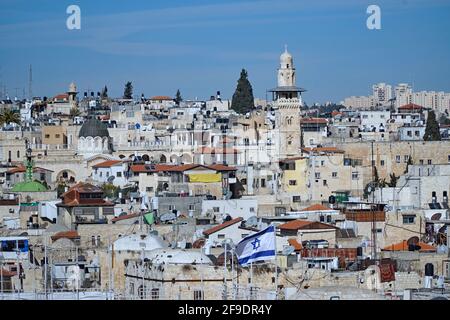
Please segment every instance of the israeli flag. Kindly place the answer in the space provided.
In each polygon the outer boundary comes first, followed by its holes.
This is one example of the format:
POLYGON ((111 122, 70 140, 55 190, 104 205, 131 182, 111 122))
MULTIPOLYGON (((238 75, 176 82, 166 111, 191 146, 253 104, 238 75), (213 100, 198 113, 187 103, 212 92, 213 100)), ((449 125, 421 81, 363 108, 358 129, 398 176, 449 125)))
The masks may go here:
POLYGON ((275 228, 273 225, 272 225, 265 229, 254 234, 246 237, 239 242, 236 247, 235 251, 240 265, 245 266, 253 262, 274 259, 276 258, 275 228))

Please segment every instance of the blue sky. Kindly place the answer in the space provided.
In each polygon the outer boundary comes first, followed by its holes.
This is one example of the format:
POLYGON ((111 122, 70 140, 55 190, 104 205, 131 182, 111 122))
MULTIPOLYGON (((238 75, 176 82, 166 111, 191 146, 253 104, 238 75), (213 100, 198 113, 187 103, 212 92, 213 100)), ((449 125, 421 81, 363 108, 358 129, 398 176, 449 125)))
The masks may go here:
POLYGON ((276 86, 276 71, 285 43, 293 55, 297 73, 297 84, 307 89, 303 99, 308 103, 331 101, 338 102, 347 96, 369 94, 372 83, 385 82, 393 84, 404 82, 412 83, 415 90, 434 90, 450 92, 450 0, 341 0, 296 0, 258 1, 217 0, 87 1, 43 0, 37 1, 15 0, 0 0, 0 81, 12 96, 18 91, 21 98, 23 90, 28 88, 28 67, 33 65, 33 95, 50 96, 66 91, 69 83, 75 81, 80 92, 88 90, 99 91, 106 84, 112 97, 122 95, 125 81, 132 81, 137 95, 174 95, 179 87, 184 98, 207 98, 219 89, 226 98, 232 97, 241 68, 247 68, 256 97, 265 98, 266 89, 276 86), (66 25, 66 8, 73 3, 81 7, 81 30, 67 30, 66 25), (372 3, 381 7, 381 30, 366 29, 367 7, 372 3))

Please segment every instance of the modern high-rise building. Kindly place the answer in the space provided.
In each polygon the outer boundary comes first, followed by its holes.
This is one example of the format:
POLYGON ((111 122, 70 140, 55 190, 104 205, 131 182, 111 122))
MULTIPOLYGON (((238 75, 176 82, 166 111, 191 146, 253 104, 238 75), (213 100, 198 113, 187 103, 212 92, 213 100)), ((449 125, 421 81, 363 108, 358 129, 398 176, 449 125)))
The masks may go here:
POLYGON ((379 83, 372 86, 373 98, 374 96, 375 103, 379 103, 379 104, 383 105, 387 104, 392 97, 392 86, 385 83, 379 83))

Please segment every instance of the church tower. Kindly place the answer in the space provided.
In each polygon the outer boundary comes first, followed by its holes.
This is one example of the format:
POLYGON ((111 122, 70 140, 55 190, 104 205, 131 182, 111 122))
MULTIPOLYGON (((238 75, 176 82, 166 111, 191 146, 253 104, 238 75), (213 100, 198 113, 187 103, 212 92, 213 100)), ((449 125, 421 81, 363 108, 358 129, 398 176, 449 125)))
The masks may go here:
POLYGON ((278 70, 278 86, 268 91, 272 93, 272 106, 276 113, 275 127, 278 131, 279 151, 279 159, 300 155, 301 150, 301 138, 300 123, 302 100, 301 93, 307 90, 296 86, 296 69, 295 69, 292 55, 287 50, 287 46, 285 46, 285 50, 280 57, 280 66, 278 70))

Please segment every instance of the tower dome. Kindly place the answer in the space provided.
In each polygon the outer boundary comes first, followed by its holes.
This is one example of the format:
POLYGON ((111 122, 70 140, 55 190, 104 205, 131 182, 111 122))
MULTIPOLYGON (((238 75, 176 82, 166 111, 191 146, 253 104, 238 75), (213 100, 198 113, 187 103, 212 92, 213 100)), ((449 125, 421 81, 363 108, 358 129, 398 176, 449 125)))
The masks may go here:
POLYGON ((110 137, 109 134, 108 130, 106 125, 94 117, 93 117, 84 122, 79 132, 79 137, 110 137))
POLYGON ((287 45, 285 45, 285 51, 281 54, 280 58, 280 62, 281 66, 285 66, 288 65, 292 66, 292 62, 293 60, 292 56, 287 50, 287 45))
POLYGON ((71 93, 75 93, 77 92, 77 88, 75 83, 73 82, 71 83, 70 83, 69 87, 69 91, 67 92, 71 93))

